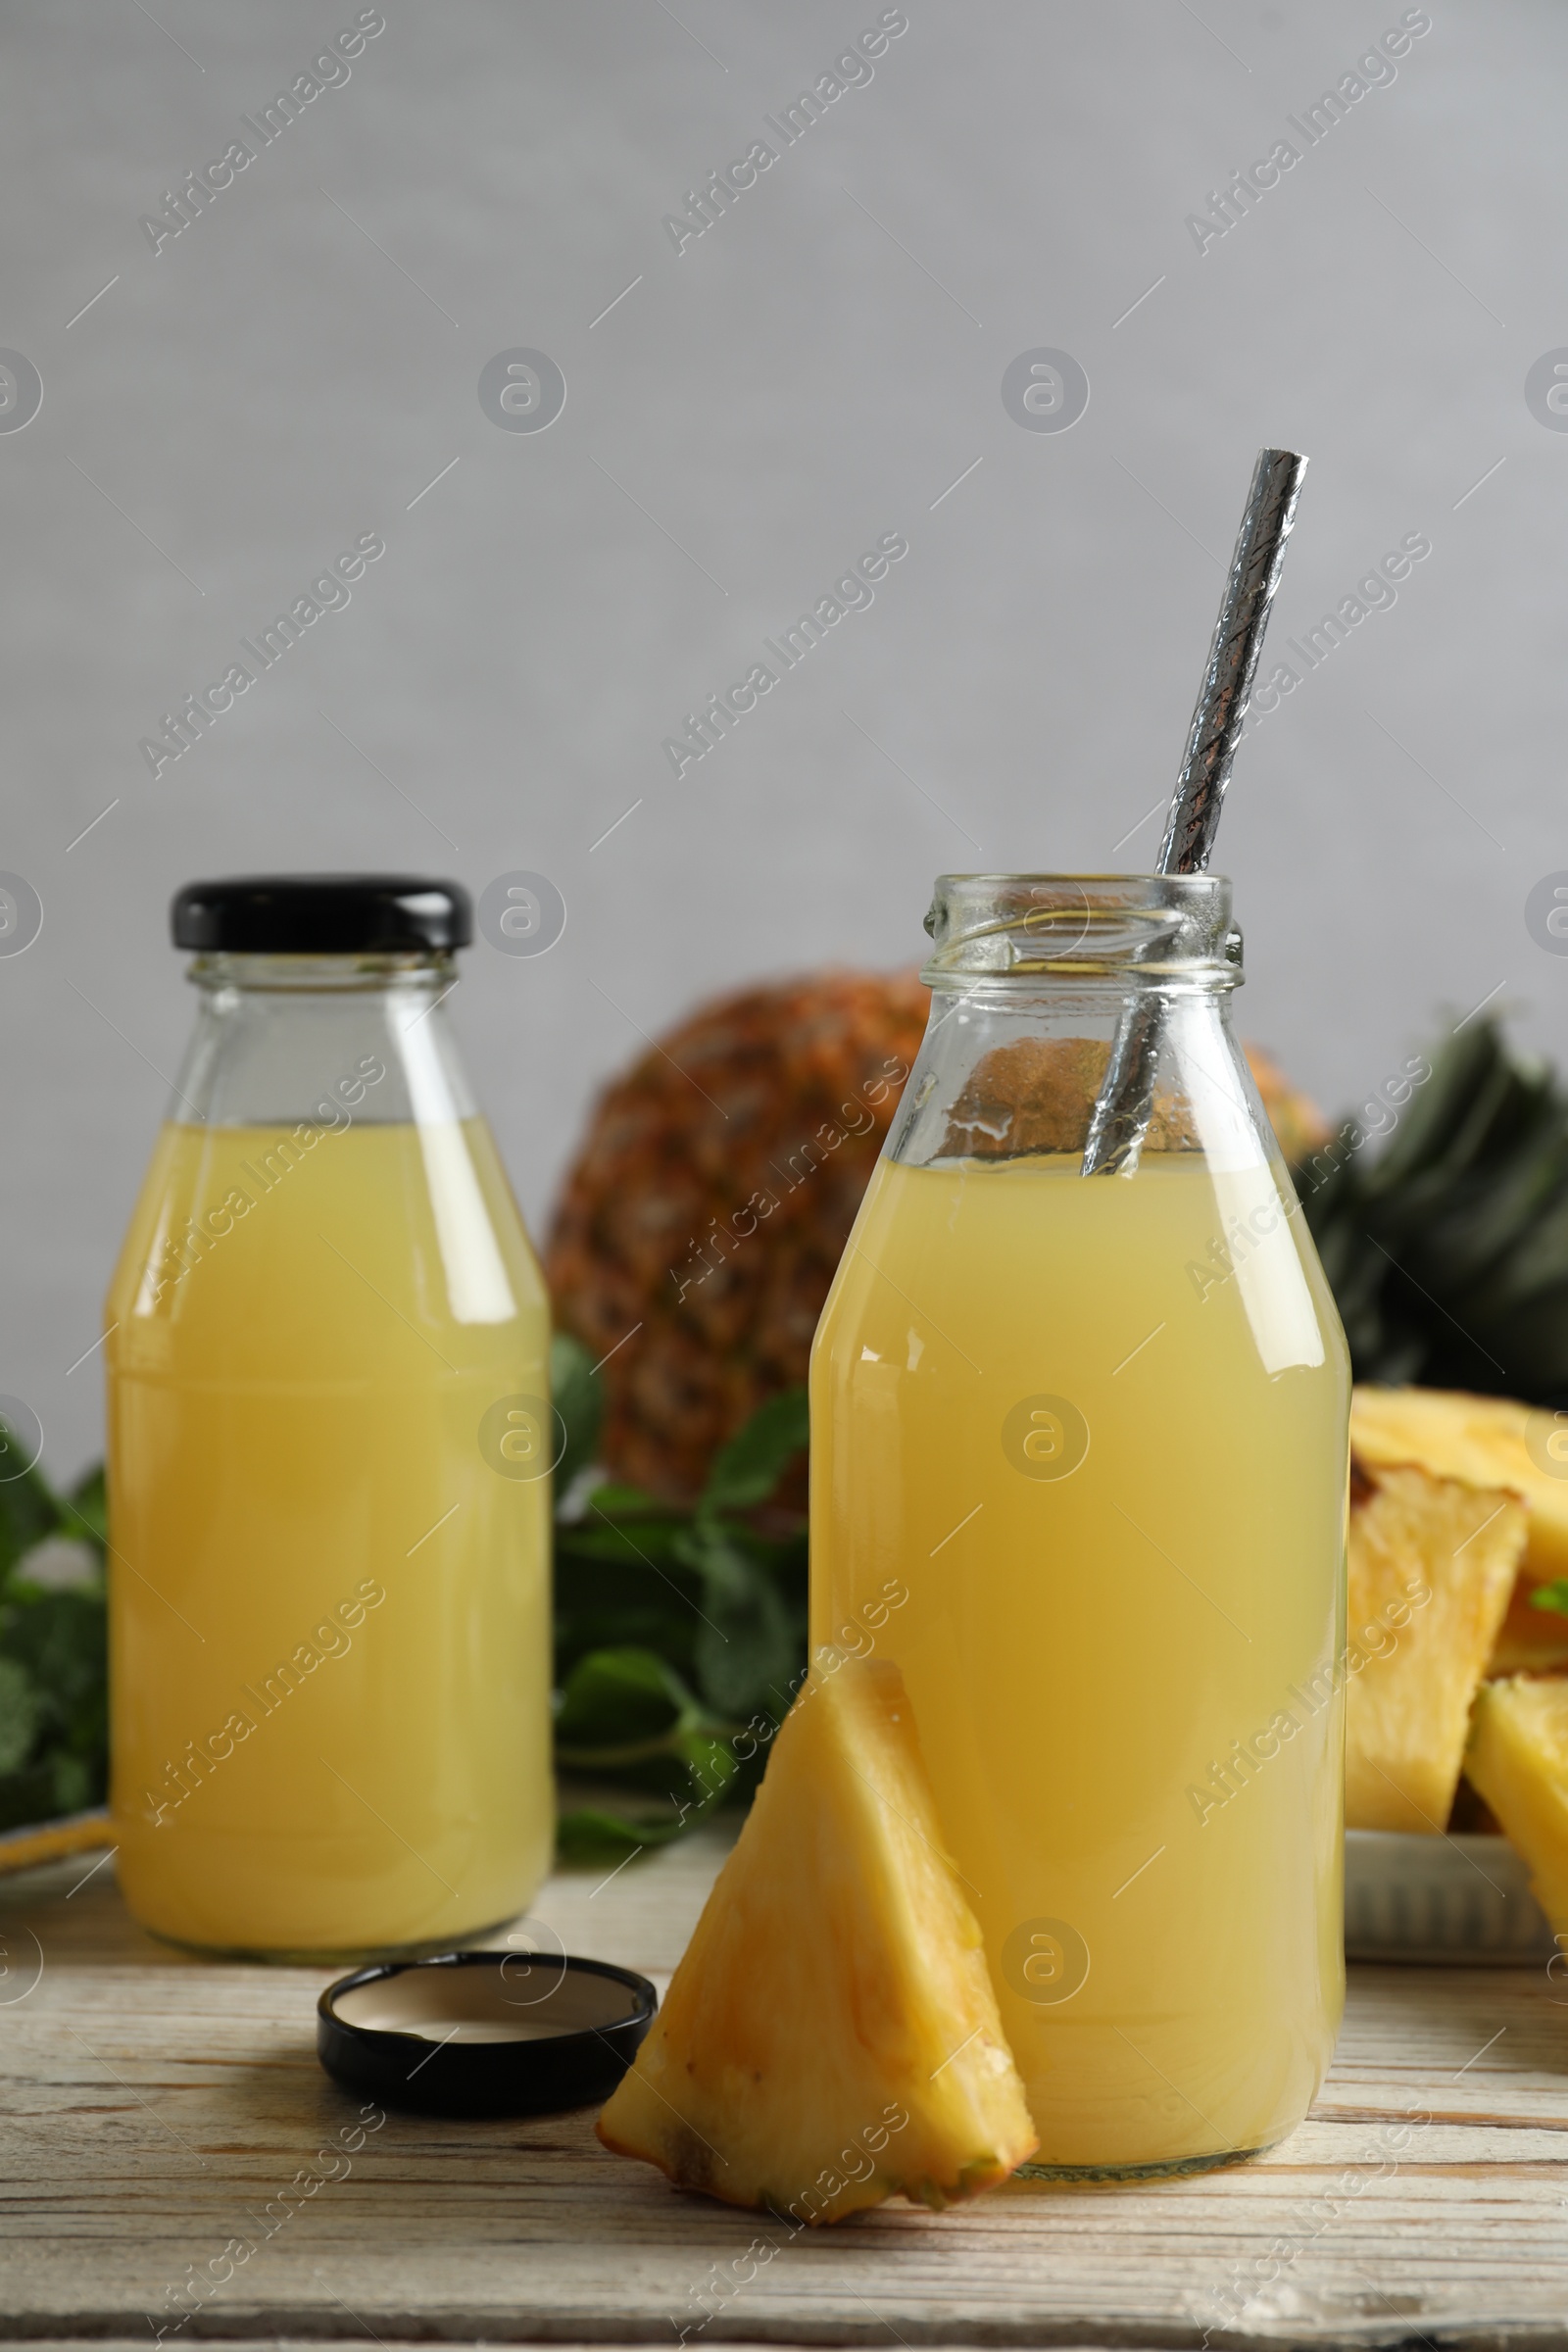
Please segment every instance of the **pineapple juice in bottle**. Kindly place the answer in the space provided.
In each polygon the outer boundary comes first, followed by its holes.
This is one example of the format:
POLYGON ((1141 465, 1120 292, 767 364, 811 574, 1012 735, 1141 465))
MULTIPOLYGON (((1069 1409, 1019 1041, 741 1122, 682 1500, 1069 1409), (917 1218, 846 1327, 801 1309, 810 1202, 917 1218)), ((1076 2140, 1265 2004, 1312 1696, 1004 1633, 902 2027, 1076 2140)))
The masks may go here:
MULTIPOLYGON (((188 1945, 268 1956, 346 1954, 448 1942, 523 1910, 548 1866, 554 1826, 549 1757, 549 1501, 548 1308, 542 1279, 485 1122, 474 1113, 436 1001, 452 979, 451 956, 404 942, 401 953, 207 953, 195 966, 203 1013, 122 1249, 107 1306, 114 1811, 122 1886, 143 1924, 188 1945)), ((286 902, 307 936, 325 919, 306 881, 285 877, 286 902)), ((368 877, 350 916, 377 935, 368 877)))
POLYGON ((968 1889, 1041 2144, 1033 2171, 1101 2174, 1201 2167, 1271 2145, 1301 2120, 1329 2060, 1341 2006, 1342 1652, 1348 1373, 1338 1318, 1224 1011, 1240 961, 1219 878, 947 878, 937 890, 931 1028, 824 1310, 812 1360, 812 1644, 863 1647, 863 1625, 904 1671, 948 1843, 968 1889), (1124 1006, 1152 991, 1162 1008, 1154 1114, 1132 1174, 1082 1177, 1081 1149, 1110 1038, 1124 1006), (910 1596, 892 1613, 875 1604, 890 1577, 910 1596))

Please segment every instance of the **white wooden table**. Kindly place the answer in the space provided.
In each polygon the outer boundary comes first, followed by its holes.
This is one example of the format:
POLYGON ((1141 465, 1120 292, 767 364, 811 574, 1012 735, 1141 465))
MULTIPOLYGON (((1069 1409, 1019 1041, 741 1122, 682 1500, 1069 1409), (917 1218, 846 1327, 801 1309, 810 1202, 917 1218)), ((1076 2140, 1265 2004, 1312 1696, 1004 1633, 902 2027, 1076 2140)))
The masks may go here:
MULTIPOLYGON (((129 1923, 107 1869, 81 1856, 0 1884, 0 2156, 5 2199, 0 2253, 0 2339, 149 2346, 192 2341, 643 2344, 709 2343, 1185 2345, 1410 2345, 1568 2352, 1568 2001, 1537 1972, 1355 1969, 1339 2057, 1313 2116, 1270 2158, 1226 2173, 1126 2188, 1013 2187, 942 2217, 897 2205, 834 2230, 802 2233, 673 2191, 648 2168, 610 2157, 594 2140, 591 2116, 475 2124, 394 2116, 179 2326, 173 2288, 260 2232, 253 2219, 356 2113, 317 2065, 313 2034, 320 1972, 201 1965, 158 1946, 129 1923)), ((535 1907, 571 1949, 668 1979, 723 1849, 707 1832, 612 1878, 558 1876, 535 1907)))

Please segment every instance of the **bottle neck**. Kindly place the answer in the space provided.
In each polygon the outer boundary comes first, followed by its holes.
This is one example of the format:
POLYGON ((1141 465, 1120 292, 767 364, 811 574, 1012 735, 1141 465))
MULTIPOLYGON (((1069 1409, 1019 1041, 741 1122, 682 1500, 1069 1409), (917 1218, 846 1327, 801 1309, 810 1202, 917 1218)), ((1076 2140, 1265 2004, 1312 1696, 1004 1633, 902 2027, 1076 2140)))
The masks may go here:
POLYGON ((315 955, 216 952, 195 956, 186 975, 195 986, 217 993, 231 989, 261 994, 336 994, 444 985, 458 977, 455 957, 443 950, 414 954, 315 955))
POLYGON ((920 977, 935 989, 990 987, 1054 999, 1063 987, 1126 996, 1148 990, 1202 992, 1234 988, 1241 980, 1242 939, 1231 919, 1231 885, 1220 875, 941 875, 925 924, 934 946, 920 977))
MULTIPOLYGON (((1022 1158, 1080 1158, 1121 1023, 1134 998, 1111 988, 1014 989, 983 985, 963 991, 935 990, 928 1028, 885 1150, 888 1158, 910 1165, 962 1161, 985 1167, 1022 1158)), ((1161 992, 1153 1116, 1142 1155, 1201 1152, 1218 1166, 1250 1166, 1273 1154, 1272 1140, 1229 1021, 1229 991, 1218 987, 1161 992)))
POLYGON ((1275 1155, 1271 1133, 1229 1024, 1229 999, 1242 980, 1240 936, 1231 922, 1229 883, 1211 876, 997 875, 941 877, 927 924, 934 948, 922 975, 934 993, 929 1027, 887 1147, 888 1157, 910 1165, 961 1162, 979 1169, 1030 1157, 1079 1162, 1118 1039, 1153 999, 1155 1054, 1153 1108, 1143 1155, 1200 1154, 1216 1167, 1250 1167, 1275 1155))
POLYGON ((205 955, 195 959, 188 975, 200 993, 197 1020, 168 1113, 181 1124, 276 1127, 306 1123, 330 1129, 356 1123, 435 1125, 472 1116, 475 1105, 444 1012, 457 978, 452 956, 436 951, 419 956, 205 955))

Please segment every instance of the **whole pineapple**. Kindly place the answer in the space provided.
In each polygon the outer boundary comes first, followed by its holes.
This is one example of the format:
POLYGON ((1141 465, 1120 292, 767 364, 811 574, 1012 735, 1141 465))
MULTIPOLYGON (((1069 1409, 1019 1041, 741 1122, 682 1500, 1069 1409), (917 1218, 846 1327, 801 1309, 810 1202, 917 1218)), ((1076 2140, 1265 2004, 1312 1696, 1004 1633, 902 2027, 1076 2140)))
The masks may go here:
MULTIPOLYGON (((814 1327, 925 1027, 929 994, 911 972, 879 975, 838 970, 747 989, 697 1009, 606 1090, 564 1188, 546 1256, 558 1320, 603 1361, 606 1412, 599 1452, 610 1471, 675 1504, 694 1501, 712 1455, 770 1396, 805 1383, 814 1327)), ((1326 1134, 1317 1113, 1255 1048, 1248 1055, 1288 1158, 1316 1147, 1326 1134)), ((783 1500, 805 1501, 800 1476, 783 1500)))
POLYGON ((925 1027, 929 994, 912 975, 835 971, 748 989, 699 1008, 606 1090, 564 1187, 547 1250, 547 1272, 560 1322, 605 1362, 606 1415, 600 1453, 612 1472, 674 1503, 695 1499, 713 1452, 773 1394, 804 1383, 815 1323, 925 1027))

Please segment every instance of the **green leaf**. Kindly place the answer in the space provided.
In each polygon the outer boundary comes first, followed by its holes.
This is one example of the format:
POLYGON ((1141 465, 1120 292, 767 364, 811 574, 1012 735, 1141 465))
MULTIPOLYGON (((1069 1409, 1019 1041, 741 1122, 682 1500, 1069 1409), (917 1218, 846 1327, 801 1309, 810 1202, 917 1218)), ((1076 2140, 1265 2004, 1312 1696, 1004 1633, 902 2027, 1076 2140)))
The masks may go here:
POLYGON ((684 1646, 700 1622, 696 1606, 701 1588, 695 1573, 679 1562, 668 1572, 651 1573, 646 1563, 635 1555, 605 1559, 572 1551, 556 1555, 556 1611, 558 1639, 564 1628, 592 1619, 612 1624, 617 1617, 662 1628, 658 1639, 612 1632, 590 1646, 605 1648, 627 1646, 652 1649, 669 1657, 669 1640, 662 1629, 671 1628, 678 1646, 684 1646))
POLYGON ((687 1825, 677 1820, 655 1824, 643 1823, 597 1808, 574 1808, 560 1814, 557 1827, 557 1860, 571 1867, 623 1862, 637 1853, 668 1843, 685 1833, 687 1825))
POLYGON ((696 1637, 695 1651, 701 1694, 723 1716, 744 1719, 786 1686, 801 1645, 792 1613, 763 1562, 752 1556, 722 1524, 699 1519, 682 1542, 682 1554, 704 1577, 703 1622, 696 1637))
POLYGON ((0 1655, 0 1776, 15 1774, 27 1761, 45 1711, 45 1695, 37 1690, 24 1665, 14 1658, 0 1655))
POLYGON ((603 1392, 588 1351, 571 1336, 558 1332, 551 1341, 550 1369, 552 1400, 565 1428, 565 1446, 555 1473, 555 1493, 564 1496, 580 1471, 593 1460, 603 1413, 603 1392))
POLYGON ((558 1526, 556 1551, 558 1561, 564 1558, 626 1562, 640 1561, 646 1566, 664 1566, 674 1555, 674 1544, 685 1522, 679 1519, 612 1518, 601 1515, 596 1496, 590 1498, 587 1517, 558 1526))
POLYGON ((586 1518, 557 1522, 555 1569, 555 1645, 558 1679, 564 1680, 588 1651, 627 1646, 652 1650, 689 1679, 693 1672, 693 1643, 700 1625, 701 1578, 674 1555, 674 1543, 686 1522, 680 1518, 619 1522, 601 1520, 592 1501, 586 1518))
POLYGON ((47 1821, 55 1810, 55 1777, 48 1763, 39 1763, 0 1777, 0 1832, 47 1821))
POLYGON ((56 1536, 89 1544, 103 1557, 103 1473, 90 1471, 77 1487, 79 1509, 58 1497, 37 1467, 0 1484, 0 1828, 12 1828, 101 1800, 108 1781, 106 1596, 98 1586, 59 1591, 39 1586, 18 1571, 33 1546, 56 1536))
POLYGON ((1536 1589, 1530 1595, 1530 1605, 1537 1609, 1568 1615, 1568 1580, 1559 1579, 1536 1589))
MULTIPOLYGON (((0 1482, 0 1592, 17 1560, 35 1544, 63 1529, 64 1507, 36 1466, 0 1482)), ((17 1443, 0 1420, 0 1431, 13 1447, 17 1443)))
POLYGON ((556 1721, 557 1742, 575 1750, 637 1747, 664 1740, 692 1708, 691 1694, 663 1660, 645 1648, 622 1647, 597 1650, 581 1660, 566 1680, 556 1721))
POLYGON ((696 1820, 722 1802, 739 1777, 740 1765, 731 1740, 719 1738, 697 1726, 678 1733, 675 1743, 688 1770, 687 1794, 676 1801, 690 1808, 684 1827, 691 1828, 696 1820))
POLYGON ((581 1863, 621 1860, 639 1849, 664 1845, 685 1835, 722 1803, 739 1779, 740 1769, 731 1744, 700 1730, 677 1732, 664 1753, 624 1776, 661 1800, 658 1811, 635 1809, 612 1813, 599 1806, 565 1809, 558 1821, 558 1852, 563 1860, 581 1863))
POLYGON ((662 1501, 634 1485, 606 1481, 592 1489, 591 1506, 602 1516, 613 1519, 627 1518, 664 1522, 672 1525, 683 1524, 690 1513, 662 1501))
POLYGON ((62 1748, 55 1751, 53 1759, 53 1792, 52 1813, 64 1815, 82 1811, 103 1801, 106 1789, 103 1774, 95 1771, 91 1759, 62 1748))
POLYGON ((1482 1016, 1442 1040, 1429 1053, 1431 1074, 1398 1107, 1398 1125, 1383 1145, 1360 1150, 1326 1181, 1316 1180, 1332 1153, 1324 1151, 1310 1164, 1303 1205, 1344 1322, 1357 1380, 1508 1395, 1552 1407, 1568 1399, 1568 1102, 1550 1071, 1511 1050, 1498 1021, 1482 1016))
MULTIPOLYGON (((45 1590, 34 1588, 12 1598, 0 1627, 0 1664, 21 1668, 39 1699, 39 1733, 46 1754, 57 1747, 84 1760, 94 1795, 101 1793, 107 1767, 107 1619, 104 1593, 92 1589, 45 1590)), ((0 1719, 6 1710, 0 1696, 0 1719)))
POLYGON ((700 1518, 722 1512, 744 1510, 765 1501, 773 1493, 788 1465, 808 1443, 808 1392, 794 1389, 765 1402, 714 1458, 698 1509, 700 1518))
POLYGON ((691 1629, 655 1609, 643 1612, 619 1610, 603 1613, 591 1611, 557 1616, 554 1643, 557 1687, 561 1689, 582 1659, 598 1650, 615 1646, 644 1646, 660 1655, 691 1686, 696 1687, 695 1635, 699 1620, 690 1620, 691 1629))
POLYGON ((62 1517, 62 1532, 95 1544, 102 1551, 107 1544, 107 1502, 104 1465, 100 1463, 86 1473, 66 1499, 62 1517))

